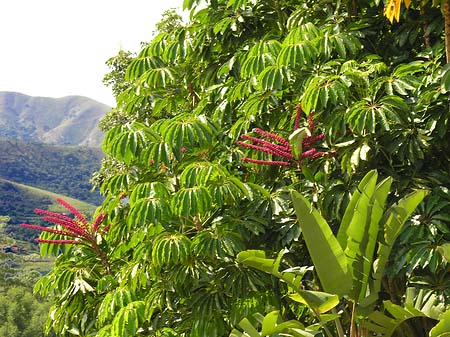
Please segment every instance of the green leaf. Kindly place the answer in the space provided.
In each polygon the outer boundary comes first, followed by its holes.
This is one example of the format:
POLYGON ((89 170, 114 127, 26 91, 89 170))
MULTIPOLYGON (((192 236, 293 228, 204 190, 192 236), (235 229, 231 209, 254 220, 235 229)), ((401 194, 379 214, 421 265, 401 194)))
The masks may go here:
POLYGON ((211 211, 212 207, 212 199, 208 189, 202 186, 194 186, 196 187, 182 188, 176 192, 172 200, 171 205, 172 209, 174 213, 180 216, 186 217, 190 217, 202 214, 211 211))
POLYGON ((445 91, 450 91, 450 64, 447 64, 443 67, 442 72, 442 77, 441 84, 445 91))
POLYGON ((450 309, 445 312, 439 317, 439 322, 430 332, 429 337, 448 337, 450 334, 450 309))
POLYGON ((384 225, 384 241, 380 242, 377 253, 378 258, 374 267, 373 277, 374 283, 374 292, 379 292, 381 288, 381 282, 388 259, 395 241, 402 230, 406 221, 419 204, 429 193, 429 191, 423 190, 418 190, 413 192, 412 192, 400 200, 386 211, 381 221, 384 225))
POLYGON ((347 236, 347 244, 344 251, 351 266, 354 282, 353 281, 352 298, 358 302, 365 297, 369 279, 372 270, 373 258, 379 230, 380 220, 383 214, 384 206, 392 182, 392 178, 388 178, 376 185, 378 175, 375 170, 368 173, 370 178, 364 189, 358 190, 361 194, 357 201, 355 207, 352 211, 353 215, 346 231, 347 236))
POLYGON ((324 313, 336 307, 339 303, 339 296, 322 292, 304 290, 300 293, 293 294, 289 295, 289 298, 297 302, 305 304, 310 306, 317 310, 320 313, 324 313))
POLYGON ((447 262, 450 262, 450 243, 446 243, 442 245, 437 247, 437 250, 443 257, 447 262))
POLYGON ((317 210, 310 205, 310 204, 300 193, 293 191, 291 196, 297 216, 306 244, 323 288, 326 292, 343 296, 347 295, 351 289, 352 283, 351 275, 345 254, 339 243, 333 234, 329 226, 317 210))

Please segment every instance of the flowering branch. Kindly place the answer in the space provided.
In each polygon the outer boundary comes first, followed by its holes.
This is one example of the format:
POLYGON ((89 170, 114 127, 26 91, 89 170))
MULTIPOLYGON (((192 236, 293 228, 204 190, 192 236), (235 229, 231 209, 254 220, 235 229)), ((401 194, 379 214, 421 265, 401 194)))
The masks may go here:
POLYGON ((47 221, 59 226, 59 228, 52 228, 43 226, 28 224, 21 224, 20 226, 31 229, 65 236, 71 238, 59 239, 43 239, 39 238, 35 240, 40 243, 63 244, 71 244, 84 245, 91 248, 98 256, 107 273, 110 273, 110 266, 105 253, 101 249, 97 243, 97 235, 101 236, 109 229, 109 225, 102 228, 100 228, 106 218, 106 214, 101 213, 93 220, 92 224, 73 206, 67 202, 59 198, 55 200, 74 215, 74 219, 65 215, 41 209, 35 209, 34 212, 43 216, 42 218, 47 221))
POLYGON ((300 103, 296 110, 296 116, 294 124, 294 133, 287 139, 273 133, 267 132, 257 128, 253 130, 261 136, 260 138, 243 134, 239 137, 244 141, 238 141, 237 144, 246 148, 270 154, 273 156, 281 158, 283 160, 259 160, 246 157, 242 158, 242 161, 265 165, 288 166, 294 163, 297 167, 301 167, 303 160, 308 158, 312 160, 324 156, 333 156, 337 153, 333 152, 318 151, 313 145, 325 138, 325 134, 314 135, 315 130, 315 126, 312 113, 307 117, 308 128, 299 129, 300 119, 302 112, 300 103))

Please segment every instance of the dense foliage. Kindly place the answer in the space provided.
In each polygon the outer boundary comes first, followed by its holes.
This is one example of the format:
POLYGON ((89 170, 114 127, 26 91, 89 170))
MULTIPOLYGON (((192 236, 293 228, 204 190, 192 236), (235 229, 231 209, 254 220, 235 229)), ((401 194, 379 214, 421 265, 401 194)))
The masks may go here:
MULTIPOLYGON (((136 57, 120 54, 112 81, 117 92, 117 107, 102 124, 107 131, 102 149, 108 155, 94 180, 106 198, 99 210, 108 214, 109 231, 97 239, 102 255, 91 245, 65 246, 55 263, 54 271, 38 282, 36 289, 42 294, 56 295, 48 327, 62 335, 131 336, 277 336, 282 332, 289 336, 322 336, 367 335, 370 328, 384 335, 414 336, 415 323, 405 320, 419 316, 425 302, 441 322, 431 333, 436 337, 448 327, 448 310, 450 277, 445 251, 450 237, 449 190, 450 186, 448 74, 444 66, 443 17, 431 2, 409 3, 410 9, 402 12, 400 24, 392 25, 383 16, 383 4, 379 1, 210 0, 205 7, 196 7, 200 1, 184 0, 184 6, 192 10, 189 23, 160 32, 136 57), (353 271, 341 274, 358 281, 358 293, 326 286, 317 261, 317 251, 311 251, 303 222, 296 218, 290 192, 295 191, 299 219, 306 217, 303 207, 316 207, 309 221, 330 237, 341 232, 329 256, 353 271), (384 209, 394 209, 405 222, 389 220, 388 224, 401 224, 401 234, 390 226, 382 227, 379 221, 384 209), (367 299, 370 277, 354 274, 357 270, 372 271, 374 267, 377 287, 367 299), (364 185, 374 168, 382 182, 376 185, 376 178, 368 185, 378 189, 373 197, 364 185), (414 191, 421 195, 414 202, 424 201, 416 208, 402 198, 414 191), (372 258, 376 246, 385 265, 380 268, 372 258), (371 301, 370 312, 354 309, 366 301, 371 301), (357 220, 369 227, 368 237, 358 228, 357 220), (238 253, 256 260, 235 259, 238 253), (361 208, 359 199, 371 207, 361 208)), ((56 251, 45 244, 42 251, 56 251)))
MULTIPOLYGON (((5 234, 5 229, 8 218, 0 216, 0 337, 39 337, 44 336, 44 326, 50 306, 50 302, 33 295, 33 285, 41 276, 39 272, 25 267, 24 258, 30 256, 29 251, 27 256, 19 244, 19 247, 16 241, 5 234), (12 247, 20 248, 21 252, 8 251, 12 247)), ((55 336, 52 332, 51 336, 55 336)))

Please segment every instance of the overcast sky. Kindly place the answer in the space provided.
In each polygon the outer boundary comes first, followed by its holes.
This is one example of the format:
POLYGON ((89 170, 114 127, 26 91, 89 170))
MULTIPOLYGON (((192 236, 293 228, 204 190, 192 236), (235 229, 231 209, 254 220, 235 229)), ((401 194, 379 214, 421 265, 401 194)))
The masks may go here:
POLYGON ((116 55, 120 49, 138 52, 141 41, 149 41, 162 13, 169 8, 181 8, 183 0, 0 0, 0 91, 15 91, 34 96, 60 97, 70 95, 83 95, 113 106, 114 102, 110 89, 103 86, 102 79, 108 69, 105 64, 107 59, 116 55))

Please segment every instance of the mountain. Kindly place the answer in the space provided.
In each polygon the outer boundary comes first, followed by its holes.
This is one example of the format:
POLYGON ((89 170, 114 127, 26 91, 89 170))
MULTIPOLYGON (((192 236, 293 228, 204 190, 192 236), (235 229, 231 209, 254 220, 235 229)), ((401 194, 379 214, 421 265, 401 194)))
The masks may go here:
POLYGON ((72 145, 96 147, 100 147, 104 134, 98 129, 98 122, 111 108, 104 104, 83 96, 69 96, 60 98, 34 97, 15 92, 0 91, 0 139, 21 140, 31 142, 37 142, 56 145, 72 145))
MULTIPOLYGON (((78 199, 97 205, 101 203, 102 198, 98 192, 90 192, 91 187, 90 182, 93 173, 99 170, 103 154, 100 148, 96 148, 72 146, 54 146, 36 143, 29 143, 21 141, 4 140, 0 140, 0 178, 18 183, 32 186, 69 196, 78 199)), ((0 197, 4 197, 0 192, 0 197)))

